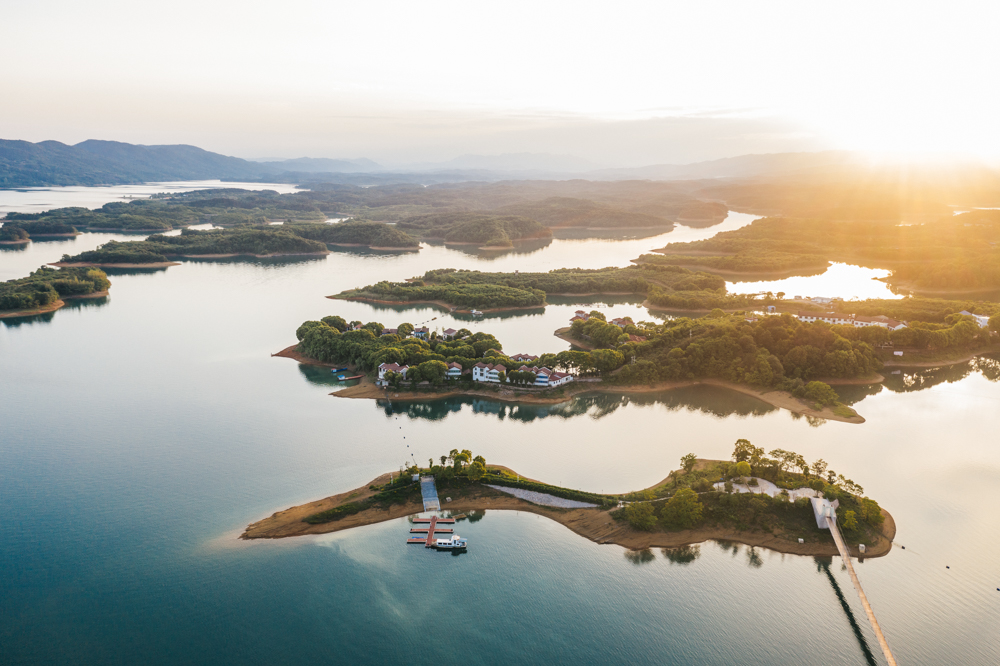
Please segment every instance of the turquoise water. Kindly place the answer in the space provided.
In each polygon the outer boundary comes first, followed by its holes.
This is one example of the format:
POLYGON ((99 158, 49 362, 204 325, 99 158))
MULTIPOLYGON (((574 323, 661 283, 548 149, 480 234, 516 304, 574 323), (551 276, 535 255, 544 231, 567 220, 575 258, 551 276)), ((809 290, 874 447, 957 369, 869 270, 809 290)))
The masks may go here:
MULTIPOLYGON (((346 251, 303 262, 191 262, 153 273, 116 275, 109 299, 0 325, 0 659, 4 664, 191 664, 423 663, 864 664, 877 647, 847 575, 835 559, 828 568, 847 605, 842 604, 821 561, 706 542, 696 557, 597 545, 535 515, 488 511, 481 521, 459 525, 471 548, 459 556, 405 545, 406 521, 395 521, 325 537, 249 543, 235 539, 246 524, 288 506, 361 485, 412 456, 422 461, 460 445, 534 477, 588 490, 619 492, 652 485, 686 453, 725 458, 739 436, 765 447, 794 449, 853 478, 895 515, 901 549, 857 566, 864 586, 900 664, 991 664, 1000 661, 1000 521, 994 507, 1000 467, 997 371, 991 364, 895 374, 886 387, 843 389, 868 423, 810 422, 745 396, 709 387, 634 396, 597 395, 556 406, 507 405, 461 398, 421 406, 338 399, 323 372, 269 355, 292 343, 299 322, 331 313, 393 325, 403 318, 393 310, 327 300, 324 295, 383 277, 397 280, 437 266, 535 269, 542 266, 619 264, 667 241, 662 237, 616 241, 557 240, 531 253, 490 258, 435 246, 406 256, 346 251)), ((576 306, 559 305, 471 324, 498 333, 510 351, 539 353, 569 346, 551 334, 576 306)), ((100 239, 88 235, 0 254, 3 272, 43 263, 100 239)), ((618 302, 608 309, 652 318, 638 303, 618 302)), ((413 322, 444 314, 428 307, 404 313, 413 322)))

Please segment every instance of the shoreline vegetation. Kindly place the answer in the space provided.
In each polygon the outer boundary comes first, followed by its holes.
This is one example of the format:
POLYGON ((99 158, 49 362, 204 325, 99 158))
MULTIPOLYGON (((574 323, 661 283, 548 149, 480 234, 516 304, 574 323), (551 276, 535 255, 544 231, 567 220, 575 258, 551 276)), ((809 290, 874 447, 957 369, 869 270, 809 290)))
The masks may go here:
MULTIPOLYGON (((573 382, 557 389, 526 389, 506 386, 502 388, 486 385, 475 387, 450 386, 434 387, 413 387, 409 390, 378 387, 371 378, 366 376, 356 385, 332 392, 331 396, 340 398, 426 402, 461 396, 484 398, 495 401, 542 405, 564 404, 576 397, 591 393, 632 394, 651 393, 681 389, 699 385, 708 385, 738 392, 755 398, 774 407, 808 417, 854 424, 864 423, 865 419, 857 413, 850 415, 839 414, 830 406, 818 406, 798 398, 786 391, 765 390, 716 379, 705 379, 657 382, 649 385, 622 385, 608 384, 598 381, 583 381, 573 382)), ((303 364, 324 367, 339 367, 338 363, 320 362, 297 351, 298 345, 292 345, 271 356, 291 359, 303 364)), ((875 383, 885 380, 880 375, 874 380, 865 380, 875 383)), ((352 366, 350 372, 362 372, 352 366)))
POLYGON ((4 282, 0 282, 0 318, 26 317, 51 312, 65 306, 68 299, 99 298, 107 295, 111 283, 104 271, 94 268, 64 268, 59 270, 43 266, 33 272, 27 277, 4 282))
POLYGON ((635 295, 659 306, 671 308, 747 308, 763 305, 770 301, 752 296, 726 293, 725 280, 719 276, 675 266, 634 265, 621 268, 585 269, 573 268, 555 269, 545 273, 497 273, 450 269, 432 270, 403 282, 382 282, 341 292, 332 297, 344 299, 406 303, 437 301, 450 309, 459 308, 483 310, 506 307, 545 306, 547 294, 563 296, 606 295, 635 295))
POLYGON ((996 249, 1000 239, 1000 211, 987 209, 954 214, 949 210, 923 215, 921 223, 900 224, 899 215, 874 217, 859 215, 820 219, 789 216, 765 217, 739 229, 720 233, 710 239, 670 245, 635 259, 638 264, 699 266, 716 273, 727 271, 762 280, 777 270, 790 275, 808 275, 825 269, 831 261, 889 270, 891 275, 881 280, 896 290, 927 296, 1000 292, 1000 254, 996 249))
POLYGON ((822 459, 810 465, 794 452, 775 449, 769 458, 746 440, 737 441, 733 462, 699 459, 692 454, 682 457, 682 467, 650 488, 624 494, 601 494, 559 487, 522 476, 506 467, 486 464, 484 458, 456 450, 425 468, 414 466, 406 470, 384 474, 364 486, 283 510, 248 525, 239 538, 244 540, 284 538, 332 533, 423 513, 419 487, 412 475, 433 474, 440 495, 450 497, 443 509, 456 517, 489 510, 522 510, 552 519, 591 541, 639 550, 651 547, 678 547, 714 540, 728 540, 791 554, 824 556, 838 554, 830 533, 817 528, 810 503, 803 495, 814 494, 841 501, 838 518, 853 556, 878 557, 890 553, 896 529, 892 515, 864 496, 862 487, 832 471, 822 459), (533 503, 489 486, 529 490, 543 494, 533 503), (556 497, 595 505, 587 508, 557 508, 556 497), (856 546, 861 542, 867 546, 863 555, 856 546), (761 491, 773 487, 774 497, 761 491))

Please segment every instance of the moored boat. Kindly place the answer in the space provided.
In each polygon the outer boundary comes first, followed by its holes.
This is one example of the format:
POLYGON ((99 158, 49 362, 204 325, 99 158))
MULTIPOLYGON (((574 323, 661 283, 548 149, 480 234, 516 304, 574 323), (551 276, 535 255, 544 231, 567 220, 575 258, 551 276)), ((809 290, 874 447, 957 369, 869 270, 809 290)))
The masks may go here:
POLYGON ((435 548, 442 549, 467 549, 467 539, 463 538, 458 535, 454 535, 449 539, 435 539, 435 548))

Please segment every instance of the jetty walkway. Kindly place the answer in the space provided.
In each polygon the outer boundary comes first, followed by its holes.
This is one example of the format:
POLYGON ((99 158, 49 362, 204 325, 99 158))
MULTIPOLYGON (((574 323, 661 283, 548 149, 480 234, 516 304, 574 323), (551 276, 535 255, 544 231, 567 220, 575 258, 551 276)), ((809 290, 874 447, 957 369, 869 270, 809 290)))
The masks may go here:
POLYGON ((851 556, 836 524, 836 518, 826 515, 826 522, 854 586, 858 594, 871 625, 875 633, 880 646, 890 666, 896 666, 897 664, 864 592, 851 562, 851 556))
POLYGON ((421 490, 424 512, 435 511, 440 511, 441 507, 439 499, 437 494, 435 482, 433 476, 422 476, 420 479, 421 490))

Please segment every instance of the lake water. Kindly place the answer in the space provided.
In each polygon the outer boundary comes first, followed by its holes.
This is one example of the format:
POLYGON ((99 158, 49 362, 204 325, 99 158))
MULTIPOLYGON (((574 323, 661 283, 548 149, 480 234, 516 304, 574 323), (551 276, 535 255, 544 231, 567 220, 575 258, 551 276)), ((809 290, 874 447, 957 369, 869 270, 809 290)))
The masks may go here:
MULTIPOLYGON (((0 659, 5 664, 237 664, 388 663, 855 664, 882 663, 874 638, 841 564, 710 542, 688 555, 599 546, 532 514, 488 511, 480 521, 459 526, 472 547, 460 557, 405 546, 406 521, 395 521, 330 536, 250 543, 235 540, 245 524, 283 508, 360 485, 412 457, 422 461, 458 446, 555 484, 618 493, 655 484, 687 453, 726 459, 737 437, 819 458, 864 486, 897 520, 900 550, 857 566, 862 582, 900 664, 993 664, 1000 661, 1000 520, 996 502, 1000 465, 997 366, 987 362, 889 376, 888 386, 841 389, 867 421, 862 425, 809 421, 739 394, 709 387, 634 396, 595 395, 556 406, 514 405, 467 399, 397 405, 332 397, 329 373, 269 355, 292 343, 298 323, 332 313, 391 325, 443 315, 430 307, 405 311, 328 300, 323 296, 380 279, 398 279, 446 266, 501 270, 618 265, 668 241, 668 235, 617 241, 556 240, 532 251, 495 256, 429 246, 417 253, 336 252, 325 258, 283 263, 269 261, 189 262, 158 272, 114 275, 109 299, 72 305, 50 315, 0 324, 0 659)), ((473 321, 439 318, 433 324, 496 331, 508 351, 545 352, 569 346, 550 334, 579 306, 567 304, 473 321)), ((85 234, 72 240, 32 243, 25 251, 0 253, 3 279, 101 242, 110 235, 85 234)), ((650 320, 638 303, 618 302, 604 309, 650 320)))

